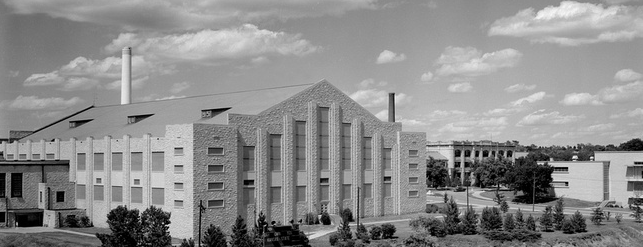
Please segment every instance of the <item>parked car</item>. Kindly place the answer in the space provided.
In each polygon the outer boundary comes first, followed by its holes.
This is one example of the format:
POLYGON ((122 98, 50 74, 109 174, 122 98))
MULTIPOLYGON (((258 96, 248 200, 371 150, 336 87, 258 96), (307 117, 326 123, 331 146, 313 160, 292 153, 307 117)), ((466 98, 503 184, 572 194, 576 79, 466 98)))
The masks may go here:
POLYGON ((460 186, 453 188, 453 191, 456 192, 461 192, 466 190, 464 187, 460 186))

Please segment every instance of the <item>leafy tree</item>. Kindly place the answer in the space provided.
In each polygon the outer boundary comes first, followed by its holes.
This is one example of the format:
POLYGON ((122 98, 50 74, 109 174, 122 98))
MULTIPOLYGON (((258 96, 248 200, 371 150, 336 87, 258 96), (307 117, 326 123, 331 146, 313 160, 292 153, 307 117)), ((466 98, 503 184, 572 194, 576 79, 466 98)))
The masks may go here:
MULTIPOLYGON (((266 218, 262 211, 261 210, 258 216, 257 215, 257 220, 255 221, 252 233, 252 235, 254 239, 255 246, 259 246, 263 244, 263 239, 264 227, 268 225, 267 221, 266 223, 266 218)), ((315 219, 317 218, 315 215, 315 219)))
POLYGON ((634 218, 636 222, 640 223, 642 221, 643 213, 643 209, 641 209, 640 205, 635 205, 634 209, 633 210, 632 214, 630 214, 630 217, 634 218))
POLYGON ((202 243, 207 247, 227 247, 226 236, 223 232, 219 227, 212 224, 210 224, 208 228, 205 229, 205 233, 204 234, 202 243))
POLYGON ((551 175, 553 172, 553 167, 546 163, 543 165, 538 165, 536 161, 524 158, 518 158, 514 166, 511 166, 505 175, 505 181, 508 186, 515 191, 522 191, 527 198, 531 199, 533 194, 533 186, 535 180, 535 189, 536 195, 547 193, 551 183, 553 180, 551 175))
POLYGON ((500 185, 505 182, 505 175, 506 173, 512 165, 510 160, 501 158, 497 159, 491 157, 482 160, 482 161, 474 163, 475 169, 475 173, 479 182, 481 187, 486 187, 497 186, 497 192, 499 189, 500 185))
POLYGON ((506 201, 502 201, 500 205, 500 209, 503 213, 507 213, 508 209, 509 211, 509 206, 507 202, 506 201))
POLYGON ((515 224, 517 229, 525 229, 525 223, 526 225, 522 211, 519 208, 517 212, 516 210, 515 220, 515 224))
POLYGON ((583 216, 579 211, 576 211, 572 217, 572 219, 571 219, 574 224, 575 228, 576 227, 575 231, 578 232, 585 232, 586 230, 587 225, 586 224, 586 220, 583 216))
POLYGON ((242 215, 238 215, 232 228, 231 242, 232 246, 247 247, 245 246, 250 247, 254 246, 254 242, 251 238, 248 233, 247 226, 244 221, 244 219, 240 216, 242 215))
POLYGON ((526 221, 526 226, 525 226, 527 230, 534 231, 536 230, 536 227, 535 220, 531 214, 530 214, 526 221))
POLYGON ((171 214, 162 210, 161 208, 158 208, 152 205, 142 213, 141 218, 141 229, 142 243, 153 246, 171 246, 171 241, 172 239, 169 232, 169 227, 171 214))
POLYGON ((352 239, 352 233, 350 229, 349 222, 348 220, 343 219, 340 225, 337 230, 338 238, 341 240, 347 240, 352 239))
POLYGON ((370 243, 370 237, 366 227, 362 224, 361 223, 357 226, 355 235, 357 239, 361 240, 362 242, 366 244, 370 243))
POLYGON ((509 214, 505 214, 505 218, 503 223, 503 227, 505 231, 511 231, 515 229, 516 227, 513 216, 511 213, 507 213, 509 214))
POLYGON ((478 216, 472 206, 469 206, 469 207, 462 217, 461 220, 461 229, 463 234, 468 235, 473 235, 477 233, 477 224, 478 216))
POLYGON ((569 219, 564 219, 563 222, 561 229, 565 234, 571 234, 575 233, 576 226, 574 225, 573 221, 569 219))
POLYGON ((449 200, 448 193, 445 192, 443 197, 444 203, 448 203, 449 200))
POLYGON ((643 140, 642 140, 639 138, 635 138, 620 144, 619 147, 621 150, 628 151, 643 151, 643 140))
POLYGON ((375 225, 369 230, 370 236, 371 234, 371 239, 376 240, 380 239, 382 234, 382 228, 379 226, 375 225))
POLYGON ((553 226, 552 207, 550 206, 546 206, 546 207, 542 216, 541 216, 539 221, 540 223, 541 228, 546 232, 551 231, 551 230, 553 226))
POLYGON ((382 224, 382 238, 385 239, 389 239, 393 237, 396 231, 396 227, 393 225, 389 223, 386 223, 382 224))
POLYGON ((564 201, 563 197, 560 197, 556 202, 555 206, 554 207, 553 218, 555 230, 562 230, 563 225, 565 217, 564 212, 564 201))
POLYGON ((501 193, 498 192, 500 191, 495 191, 493 200, 495 200, 493 201, 499 205, 504 201, 506 200, 505 197, 505 195, 501 193))
POLYGON ((341 214, 342 220, 346 220, 347 221, 352 222, 354 221, 353 214, 350 208, 346 208, 342 210, 341 214))
POLYGON ((430 156, 426 161, 427 168, 426 172, 427 186, 436 188, 446 186, 448 175, 448 171, 446 167, 446 162, 442 160, 436 160, 430 156))
POLYGON ((133 247, 137 246, 141 238, 140 234, 142 228, 138 209, 128 210, 126 206, 118 206, 118 207, 110 211, 107 216, 107 223, 111 231, 111 234, 104 234, 96 233, 97 237, 105 247, 118 246, 133 247))
POLYGON ((458 233, 459 215, 459 210, 457 204, 452 196, 449 201, 445 206, 443 212, 445 215, 444 221, 445 221, 446 230, 448 234, 456 234, 458 233))
POLYGON ((592 210, 592 211, 590 220, 596 225, 600 225, 604 217, 604 214, 602 208, 598 207, 597 207, 592 210))
POLYGON ((480 226, 483 230, 487 231, 496 230, 502 229, 503 225, 503 221, 499 210, 495 207, 490 208, 486 206, 483 210, 480 222, 480 226))

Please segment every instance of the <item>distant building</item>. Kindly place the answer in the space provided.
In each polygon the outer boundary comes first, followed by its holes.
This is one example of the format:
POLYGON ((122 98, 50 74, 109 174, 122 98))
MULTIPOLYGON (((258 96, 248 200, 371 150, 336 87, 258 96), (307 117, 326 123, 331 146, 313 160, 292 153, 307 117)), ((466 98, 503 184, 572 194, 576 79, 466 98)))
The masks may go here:
POLYGON ((561 196, 590 201, 613 201, 620 205, 631 204, 636 200, 643 200, 643 179, 643 152, 639 151, 605 151, 601 152, 597 151, 595 154, 595 161, 557 161, 539 162, 539 164, 547 163, 554 167, 552 187, 556 196, 561 196))
POLYGON ((480 141, 466 141, 428 142, 427 147, 428 153, 437 152, 448 159, 447 165, 449 174, 452 178, 460 178, 462 184, 465 180, 471 176, 471 166, 475 160, 479 160, 491 157, 496 158, 502 157, 511 159, 513 161, 514 152, 516 147, 514 143, 507 142, 507 143, 494 142, 487 140, 480 141))
MULTIPOLYGON (((261 210, 269 220, 284 223, 302 218, 307 212, 339 214, 342 209, 348 208, 357 215, 359 200, 359 216, 364 217, 424 212, 426 199, 426 133, 403 132, 401 123, 381 121, 328 82, 322 81, 311 86, 279 88, 148 102, 91 107, 45 127, 17 142, 0 144, 8 163, 35 161, 47 163, 58 160, 70 166, 67 181, 74 183, 68 194, 77 208, 84 209, 96 226, 106 227, 106 214, 120 204, 141 210, 154 205, 172 213, 170 231, 173 237, 185 238, 198 236, 199 203, 204 205, 203 225, 216 224, 228 230, 238 214, 251 222, 261 210)), ((37 181, 25 180, 24 186, 36 187, 37 181)))

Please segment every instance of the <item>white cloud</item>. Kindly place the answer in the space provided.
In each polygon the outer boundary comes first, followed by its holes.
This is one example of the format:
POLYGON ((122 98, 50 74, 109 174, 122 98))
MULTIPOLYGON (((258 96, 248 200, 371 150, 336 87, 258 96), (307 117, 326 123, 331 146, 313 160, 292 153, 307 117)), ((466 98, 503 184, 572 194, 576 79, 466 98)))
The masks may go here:
POLYGON ((563 100, 560 101, 560 103, 567 106, 588 105, 602 105, 603 103, 599 101, 597 96, 589 94, 590 93, 571 93, 565 95, 563 100))
POLYGON ((599 124, 593 125, 586 127, 580 129, 580 131, 589 132, 601 132, 613 129, 616 125, 613 123, 608 123, 606 124, 599 124))
POLYGON ((604 2, 611 5, 615 5, 631 2, 641 2, 641 0, 601 0, 604 2))
POLYGON ((625 117, 629 117, 633 118, 638 117, 643 118, 643 108, 638 108, 636 109, 622 113, 614 114, 613 113, 610 117, 610 119, 616 119, 625 117))
POLYGON ((562 1, 559 6, 549 6, 536 12, 533 8, 521 10, 516 15, 499 19, 492 24, 487 35, 493 36, 497 35, 523 38, 535 43, 552 43, 567 46, 573 46, 603 42, 629 41, 643 36, 643 7, 635 6, 609 6, 605 7, 601 4, 583 3, 572 1, 562 1))
POLYGON ((69 91, 88 90, 97 87, 100 83, 99 81, 94 79, 82 77, 70 77, 63 86, 60 90, 65 91, 69 91))
POLYGON ((358 84, 358 87, 362 89, 367 89, 374 86, 378 87, 382 87, 387 85, 389 84, 385 81, 376 82, 374 79, 370 78, 364 80, 358 84))
POLYGON ((635 81, 641 79, 642 77, 642 75, 640 73, 636 72, 631 69, 624 69, 619 71, 614 75, 615 80, 623 82, 631 81, 635 81))
POLYGON ((616 103, 621 103, 630 102, 635 100, 640 99, 643 94, 643 81, 636 81, 631 83, 623 85, 617 85, 610 87, 602 89, 598 92, 598 96, 602 102, 607 104, 616 103))
POLYGON ((547 96, 545 92, 541 91, 542 92, 538 92, 531 95, 511 102, 510 105, 514 107, 521 106, 527 103, 534 103, 542 100, 547 96))
POLYGON ((570 123, 578 121, 586 117, 583 115, 575 116, 577 115, 564 115, 557 111, 546 113, 544 109, 543 110, 539 110, 532 113, 522 118, 515 126, 528 126, 551 125, 558 125, 570 123))
MULTIPOLYGON (((349 96, 361 105, 365 107, 375 107, 386 106, 388 103, 388 92, 384 90, 370 89, 364 89, 355 92, 349 96)), ((407 95, 403 93, 396 93, 395 100, 396 106, 407 104, 411 101, 412 97, 407 95)))
POLYGON ((426 82, 430 82, 433 78, 434 77, 433 73, 429 72, 427 72, 423 74, 422 75, 420 79, 421 81, 426 82))
POLYGON ((439 129, 438 128, 438 132, 442 133, 446 132, 453 133, 459 133, 470 132, 472 129, 472 127, 468 126, 455 126, 455 124, 453 123, 449 123, 447 124, 439 129))
POLYGON ((379 55, 376 62, 378 64, 394 63, 403 61, 407 58, 405 54, 398 54, 394 52, 387 50, 383 50, 379 55))
POLYGON ((498 118, 472 118, 454 122, 449 123, 437 130, 441 133, 447 132, 452 133, 458 133, 471 132, 475 130, 487 132, 492 131, 497 131, 504 130, 508 124, 507 117, 500 117, 498 118))
POLYGON ((525 110, 525 108, 521 108, 519 107, 517 108, 499 108, 493 109, 483 113, 483 116, 508 116, 516 113, 521 112, 525 110))
POLYGON ((448 46, 435 63, 441 67, 436 70, 435 74, 442 77, 449 76, 465 76, 469 77, 485 75, 493 73, 503 68, 508 68, 515 67, 522 57, 522 53, 513 49, 506 49, 483 54, 475 48, 471 47, 454 47, 448 46))
POLYGON ((24 86, 40 86, 55 85, 62 84, 65 80, 66 79, 57 74, 59 73, 56 71, 52 72, 43 74, 33 74, 27 78, 24 82, 24 86))
POLYGON ((508 92, 509 93, 514 93, 522 91, 530 91, 535 89, 536 85, 515 84, 504 89, 504 91, 508 92))
POLYGON ((171 86, 170 91, 170 92, 175 94, 183 91, 189 88, 189 87, 193 84, 187 81, 182 81, 184 82, 175 83, 171 86))
POLYGON ((453 116, 457 116, 466 115, 467 113, 463 111, 457 110, 436 110, 429 114, 430 119, 431 118, 448 118, 453 116))
MULTIPOLYGON (((138 89, 142 88, 145 82, 149 80, 150 77, 149 76, 145 76, 132 80, 131 82, 133 90, 134 89, 138 89)), ((121 80, 117 80, 105 85, 105 87, 106 89, 111 90, 120 90, 121 86, 121 80)))
POLYGON ((157 94, 151 94, 149 95, 137 98, 138 103, 139 102, 144 102, 153 101, 166 100, 182 98, 184 98, 187 96, 177 96, 173 95, 164 97, 162 97, 157 94))
POLYGON ((463 93, 470 92, 473 88, 470 83, 466 82, 464 83, 458 83, 449 85, 447 89, 449 92, 456 93, 463 93))
POLYGON ((63 98, 58 97, 44 98, 39 98, 36 96, 24 96, 20 95, 14 100, 5 100, 0 103, 0 108, 4 108, 14 110, 41 110, 45 109, 52 110, 60 110, 69 108, 83 102, 83 100, 78 97, 74 97, 67 100, 63 98))
POLYGON ((291 55, 302 56, 318 51, 319 47, 313 45, 307 40, 301 38, 301 34, 291 34, 283 32, 275 32, 264 29, 259 29, 256 25, 246 24, 238 27, 216 30, 204 30, 179 34, 159 35, 127 33, 121 34, 104 48, 107 53, 113 53, 119 51, 126 46, 132 47, 134 54, 143 56, 152 61, 161 61, 168 63, 188 62, 206 64, 215 64, 222 61, 233 59, 271 55, 279 55, 286 56, 291 55))
POLYGON ((19 76, 20 72, 21 71, 15 71, 12 70, 8 71, 8 73, 9 77, 13 77, 12 78, 19 76))
POLYGON ((5 2, 17 14, 31 14, 42 13, 57 18, 63 18, 79 22, 85 22, 115 26, 130 30, 175 30, 179 31, 209 28, 218 28, 245 23, 259 23, 263 21, 274 19, 283 20, 296 18, 313 17, 328 15, 339 15, 352 10, 377 8, 376 0, 329 0, 325 1, 309 0, 288 1, 276 0, 200 0, 180 2, 169 0, 148 1, 144 0, 122 0, 100 1, 71 0, 63 1, 17 0, 9 0, 5 2))

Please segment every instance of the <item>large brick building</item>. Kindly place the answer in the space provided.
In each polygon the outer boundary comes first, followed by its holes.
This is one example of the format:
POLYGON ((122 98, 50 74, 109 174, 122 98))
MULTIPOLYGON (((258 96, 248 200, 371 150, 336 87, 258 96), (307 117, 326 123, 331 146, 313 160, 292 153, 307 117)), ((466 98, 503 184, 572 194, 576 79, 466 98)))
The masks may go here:
POLYGON ((238 213, 252 221, 258 211, 263 211, 269 220, 284 222, 299 219, 307 212, 336 214, 348 207, 356 214, 358 199, 362 216, 396 215, 424 211, 426 187, 425 181, 426 133, 403 132, 401 123, 381 121, 328 82, 323 81, 312 85, 211 95, 178 99, 107 106, 90 107, 40 129, 19 141, 11 143, 3 142, 0 148, 7 160, 61 160, 69 162, 69 181, 75 183, 76 208, 84 209, 97 226, 106 226, 106 213, 120 204, 143 210, 150 205, 156 205, 172 213, 170 231, 173 237, 194 237, 197 233, 200 202, 207 208, 203 215, 204 225, 212 223, 229 228, 238 213))

